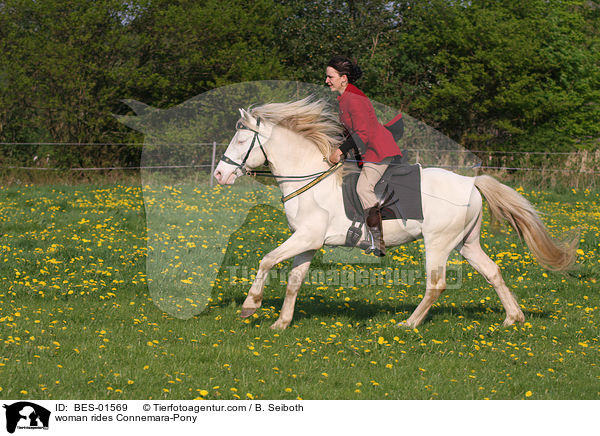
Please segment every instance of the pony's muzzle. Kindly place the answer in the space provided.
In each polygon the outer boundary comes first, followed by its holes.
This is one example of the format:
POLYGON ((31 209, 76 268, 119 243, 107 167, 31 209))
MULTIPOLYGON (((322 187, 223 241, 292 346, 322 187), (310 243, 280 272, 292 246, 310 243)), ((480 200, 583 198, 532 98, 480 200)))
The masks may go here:
POLYGON ((214 171, 213 175, 217 181, 221 185, 230 185, 234 183, 237 178, 241 175, 243 175, 243 171, 236 167, 233 171, 228 171, 220 167, 220 164, 214 171))
POLYGON ((223 184, 223 175, 221 171, 222 170, 216 169, 215 170, 213 174, 214 178, 216 179, 219 184, 223 184))

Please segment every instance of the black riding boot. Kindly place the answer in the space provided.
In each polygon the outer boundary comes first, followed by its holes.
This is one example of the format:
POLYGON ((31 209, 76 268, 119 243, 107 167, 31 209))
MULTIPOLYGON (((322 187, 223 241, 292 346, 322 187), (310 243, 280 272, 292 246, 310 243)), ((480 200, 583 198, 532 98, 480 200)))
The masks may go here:
POLYGON ((373 253, 377 256, 382 257, 386 254, 385 246, 383 237, 381 212, 379 206, 375 206, 365 211, 366 223, 371 236, 371 246, 364 251, 367 253, 373 253))

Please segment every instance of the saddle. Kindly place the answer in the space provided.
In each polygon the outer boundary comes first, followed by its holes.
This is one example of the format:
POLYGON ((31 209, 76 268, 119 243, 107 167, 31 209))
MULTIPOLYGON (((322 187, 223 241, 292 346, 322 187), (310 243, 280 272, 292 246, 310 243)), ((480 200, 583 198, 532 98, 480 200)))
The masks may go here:
MULTIPOLYGON (((409 165, 405 161, 405 154, 393 160, 375 187, 375 193, 381 205, 382 220, 399 219, 406 220, 410 219, 419 220, 423 219, 421 192, 420 164, 409 165)), ((348 219, 352 221, 352 225, 347 232, 346 246, 355 246, 362 235, 361 227, 365 219, 361 203, 356 191, 356 187, 360 173, 357 168, 345 169, 342 186, 343 197, 345 213, 348 219)))

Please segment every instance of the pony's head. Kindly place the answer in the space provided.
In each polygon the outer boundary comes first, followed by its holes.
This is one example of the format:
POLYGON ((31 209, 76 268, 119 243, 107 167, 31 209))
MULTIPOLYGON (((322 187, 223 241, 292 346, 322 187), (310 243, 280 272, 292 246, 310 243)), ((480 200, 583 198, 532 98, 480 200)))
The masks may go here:
MULTIPOLYGON (((326 101, 308 97, 298 101, 282 103, 271 103, 256 107, 248 111, 240 109, 241 118, 238 122, 236 132, 214 173, 215 177, 220 184, 231 184, 248 169, 254 168, 265 163, 267 159, 267 153, 263 147, 270 137, 274 127, 286 129, 308 140, 303 142, 316 147, 323 156, 327 158, 333 150, 339 146, 343 129, 331 107, 326 101)), ((277 150, 273 149, 271 153, 276 154, 277 150)))
POLYGON ((219 184, 233 184, 238 176, 244 175, 247 170, 255 168, 267 162, 267 156, 263 145, 268 141, 273 127, 271 123, 262 121, 259 117, 255 117, 243 109, 239 109, 241 117, 236 124, 236 133, 230 142, 217 167, 214 172, 214 176, 219 184))

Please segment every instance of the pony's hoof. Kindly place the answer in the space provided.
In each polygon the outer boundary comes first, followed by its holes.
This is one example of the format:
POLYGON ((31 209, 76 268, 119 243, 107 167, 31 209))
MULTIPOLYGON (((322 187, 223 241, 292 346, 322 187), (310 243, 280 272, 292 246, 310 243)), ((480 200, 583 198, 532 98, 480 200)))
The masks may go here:
POLYGON ((287 328, 289 324, 290 323, 284 323, 278 320, 273 324, 270 327, 271 329, 276 330, 283 330, 287 328))
POLYGON ((253 308, 247 309, 249 308, 242 308, 242 310, 240 316, 242 318, 247 318, 253 315, 256 311, 256 309, 251 309, 253 308))
POLYGON ((515 316, 506 318, 503 323, 503 327, 508 327, 513 325, 516 323, 524 323, 525 319, 523 314, 522 313, 515 316))
POLYGON ((417 328, 420 324, 420 322, 419 321, 411 320, 411 318, 408 319, 397 324, 398 327, 403 327, 407 329, 413 329, 417 328))

